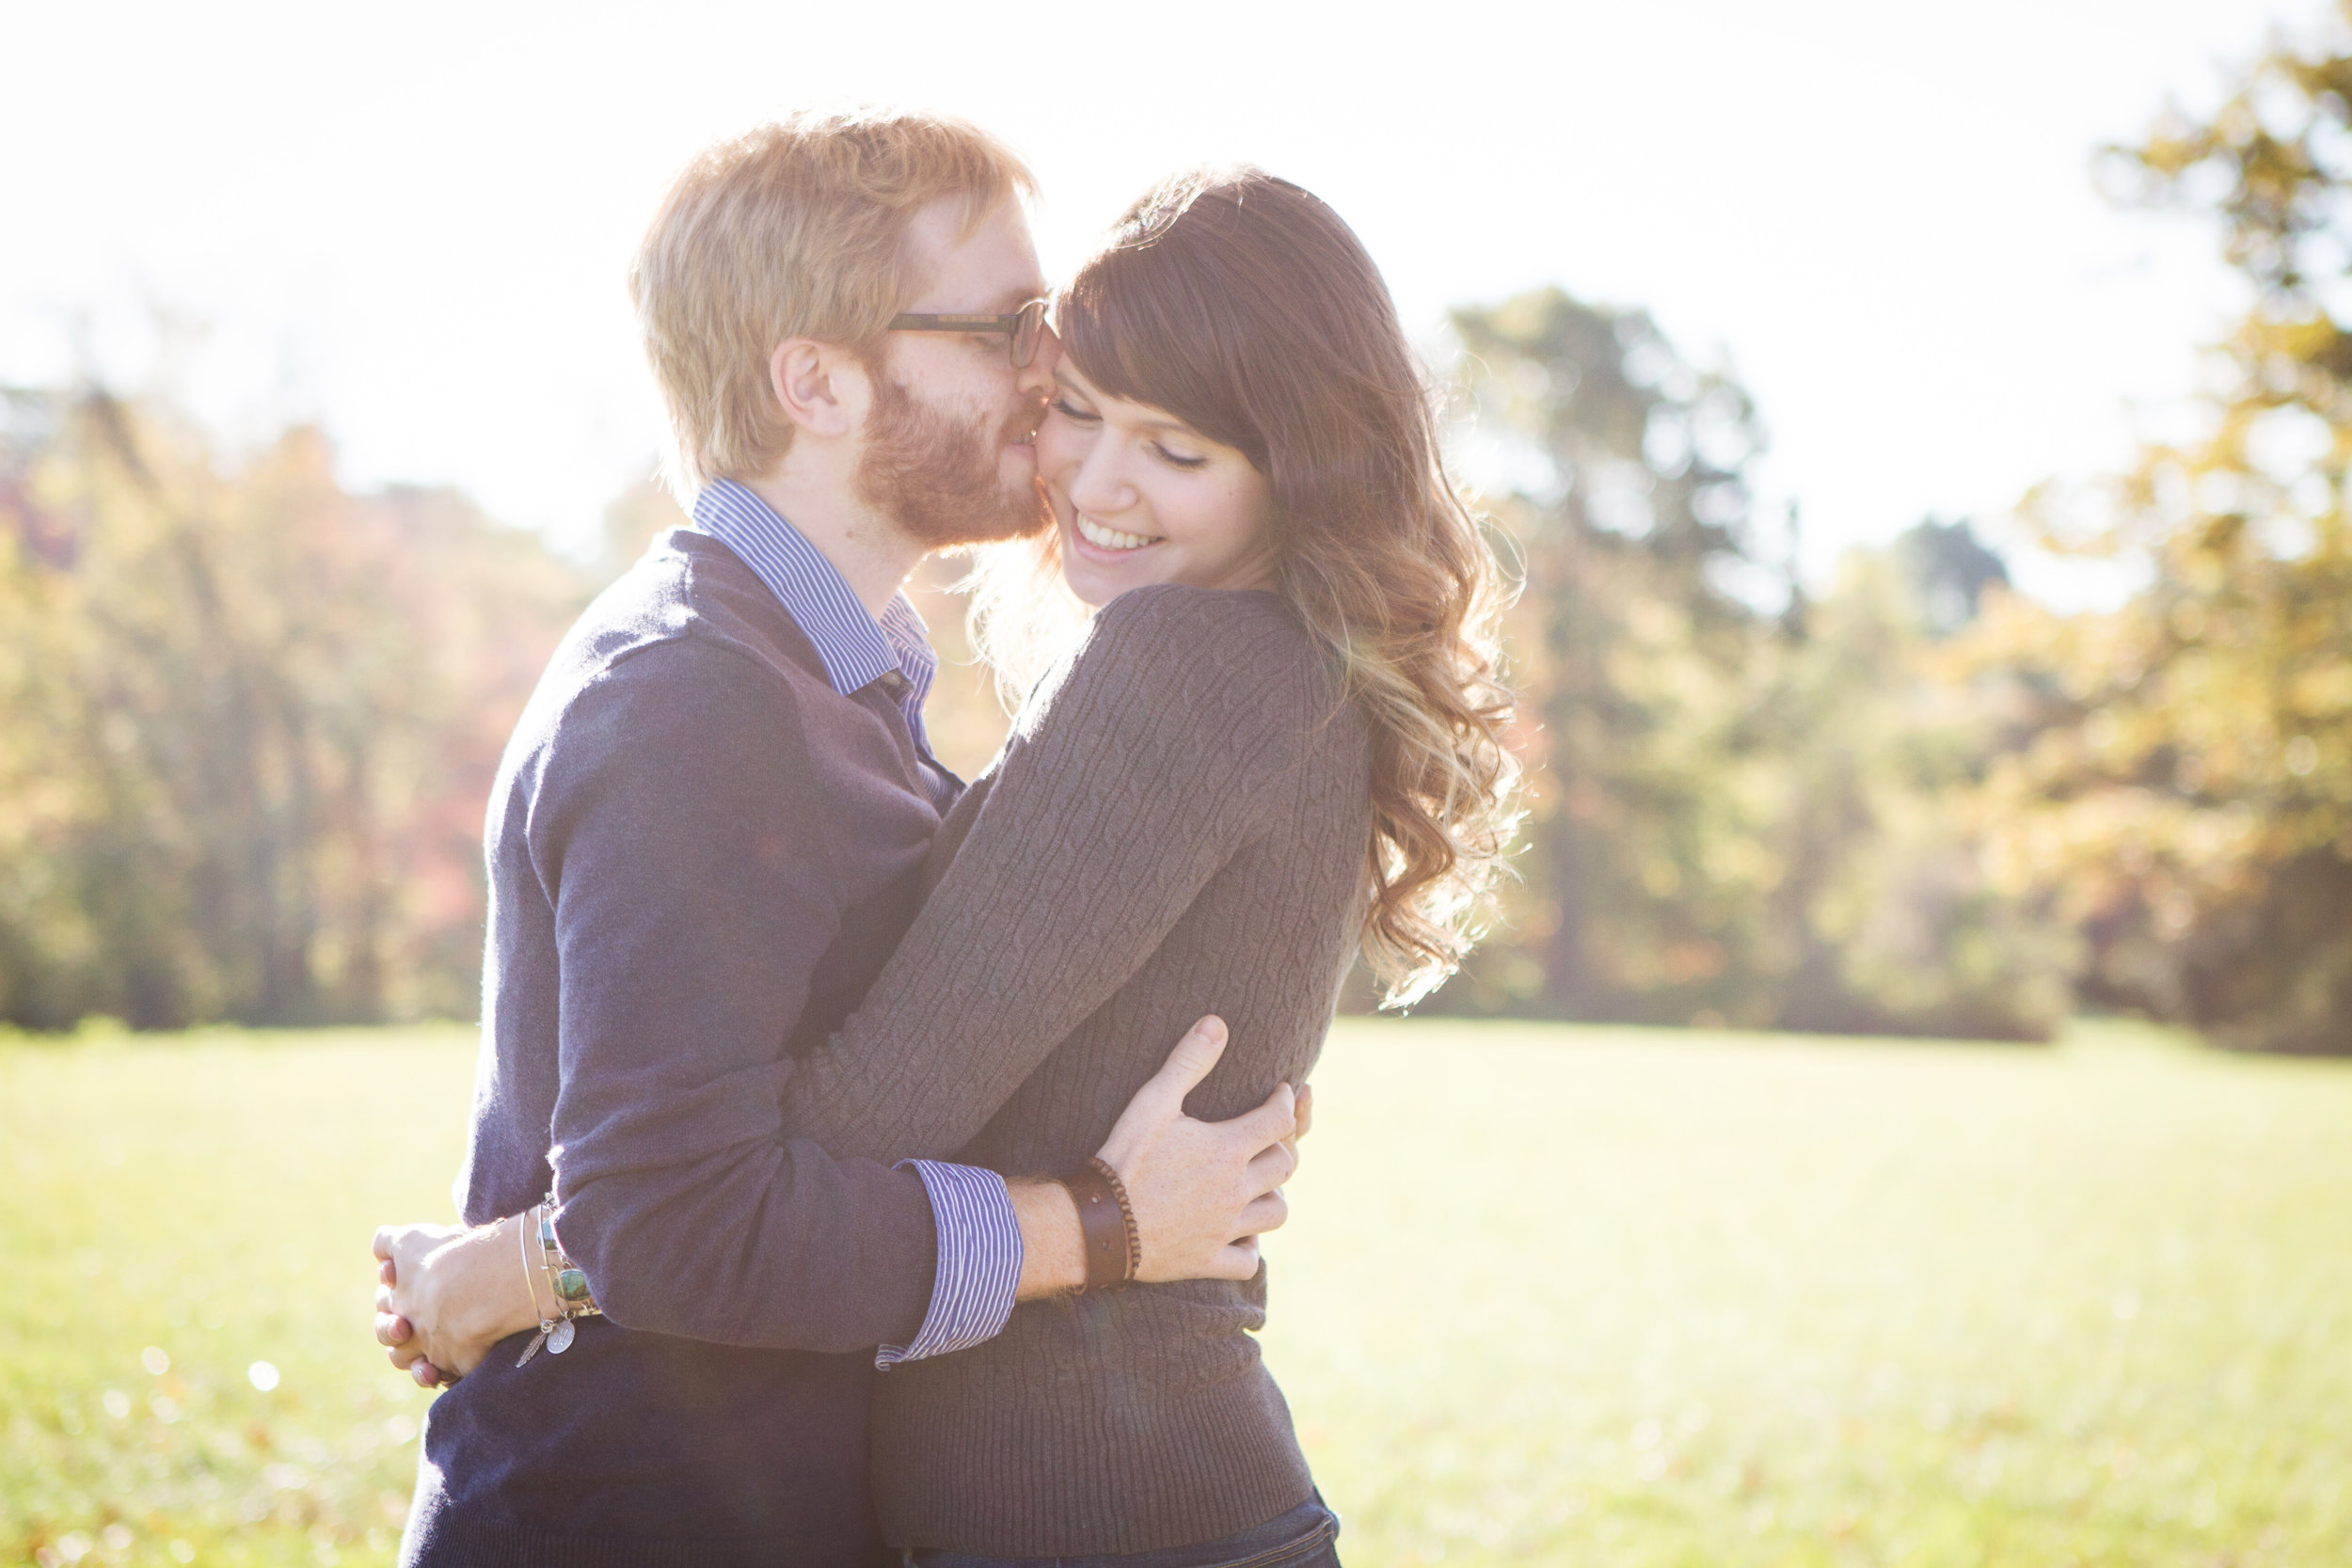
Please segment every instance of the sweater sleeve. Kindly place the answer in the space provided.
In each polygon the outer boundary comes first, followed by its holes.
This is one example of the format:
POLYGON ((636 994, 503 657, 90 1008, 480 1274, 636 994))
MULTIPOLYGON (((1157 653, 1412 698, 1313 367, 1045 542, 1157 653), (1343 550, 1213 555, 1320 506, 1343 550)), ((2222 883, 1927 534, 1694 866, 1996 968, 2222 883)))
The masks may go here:
POLYGON ((946 1156, 964 1147, 1048 1053, 1134 975, 1223 863, 1258 832, 1268 784, 1300 760, 1313 686, 1297 629, 1263 596, 1165 587, 1133 591, 1107 606, 1064 678, 1031 704, 961 847, 860 1007, 822 1047, 795 1062, 784 1090, 787 1127, 838 1153, 882 1158, 946 1156))
POLYGON ((840 1352, 911 1338, 926 1315, 935 1245, 930 1202, 915 1173, 832 1156, 815 1142, 787 1138, 777 1109, 786 1039, 807 999, 816 965, 839 927, 822 836, 792 843, 783 824, 823 821, 788 692, 725 647, 691 638, 635 654, 577 700, 533 788, 528 836, 532 863, 553 907, 560 965, 559 1087, 550 1132, 563 1239, 616 1323, 736 1344, 840 1352))

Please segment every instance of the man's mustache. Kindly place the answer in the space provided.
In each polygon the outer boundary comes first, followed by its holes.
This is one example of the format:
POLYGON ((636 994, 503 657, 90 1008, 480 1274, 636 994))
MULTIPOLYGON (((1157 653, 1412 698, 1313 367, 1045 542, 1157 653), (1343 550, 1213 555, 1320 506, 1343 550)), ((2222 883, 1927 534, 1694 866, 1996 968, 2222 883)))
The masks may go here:
POLYGON ((1033 438, 1046 410, 1049 399, 1041 393, 1027 411, 1009 418, 1004 428, 1004 439, 1007 443, 1025 442, 1033 438))

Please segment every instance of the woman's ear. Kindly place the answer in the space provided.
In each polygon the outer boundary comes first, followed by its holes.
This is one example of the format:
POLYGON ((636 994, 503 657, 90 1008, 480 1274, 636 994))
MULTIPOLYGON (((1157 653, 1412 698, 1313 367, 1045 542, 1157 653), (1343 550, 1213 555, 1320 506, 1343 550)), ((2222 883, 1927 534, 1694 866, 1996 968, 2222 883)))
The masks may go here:
POLYGON ((870 388, 864 366, 854 356, 837 346, 800 337, 778 343, 770 359, 771 388, 782 415, 797 427, 822 437, 839 437, 854 432, 862 422, 870 388))

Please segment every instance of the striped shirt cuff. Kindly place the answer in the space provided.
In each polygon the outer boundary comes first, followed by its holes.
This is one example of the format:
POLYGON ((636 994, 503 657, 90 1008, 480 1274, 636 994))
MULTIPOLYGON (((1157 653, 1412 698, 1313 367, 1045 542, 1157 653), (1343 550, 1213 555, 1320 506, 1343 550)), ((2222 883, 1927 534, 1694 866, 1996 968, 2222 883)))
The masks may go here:
POLYGON ((967 1348, 993 1338, 1009 1319, 1024 1259, 1022 1239, 1006 1183, 997 1173, 976 1167, 922 1160, 901 1161, 900 1168, 912 1166, 923 1181, 933 1209, 938 1243, 933 1292, 925 1321, 911 1344, 879 1347, 875 1366, 883 1370, 901 1361, 921 1359, 967 1348))

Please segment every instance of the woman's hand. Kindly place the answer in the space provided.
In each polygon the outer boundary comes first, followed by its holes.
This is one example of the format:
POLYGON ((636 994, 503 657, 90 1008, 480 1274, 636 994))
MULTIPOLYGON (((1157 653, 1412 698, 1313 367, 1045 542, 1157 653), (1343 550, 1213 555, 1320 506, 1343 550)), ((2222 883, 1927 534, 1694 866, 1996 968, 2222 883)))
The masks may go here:
POLYGON ((374 1252, 379 1260, 379 1283, 375 1297, 375 1336, 392 1363, 426 1387, 468 1374, 499 1340, 540 1323, 516 1230, 519 1221, 512 1218, 475 1229, 426 1225, 381 1227, 374 1236, 374 1252))
POLYGON ((1217 1063, 1228 1042, 1225 1023, 1212 1014, 1197 1022, 1172 1052, 1167 1063, 1136 1095, 1099 1152, 1126 1186, 1141 1245, 1140 1282, 1160 1282, 1196 1278, 1249 1279, 1259 1268, 1257 1235, 1283 1225, 1288 1211, 1280 1188, 1296 1165, 1295 1140, 1304 1128, 1291 1086, 1280 1085, 1260 1107, 1228 1122, 1205 1123, 1183 1114, 1184 1099, 1217 1063))

